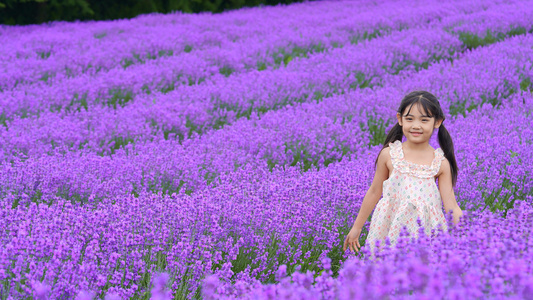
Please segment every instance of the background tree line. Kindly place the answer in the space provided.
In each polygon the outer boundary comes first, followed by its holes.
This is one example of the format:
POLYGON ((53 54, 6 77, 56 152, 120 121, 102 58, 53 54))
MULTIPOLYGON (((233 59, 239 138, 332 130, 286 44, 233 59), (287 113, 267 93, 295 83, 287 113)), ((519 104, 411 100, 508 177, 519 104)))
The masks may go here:
POLYGON ((165 13, 176 11, 180 11, 192 13, 207 11, 215 13, 247 6, 286 4, 294 2, 301 2, 305 0, 0 0, 0 24, 17 25, 38 24, 50 21, 61 20, 67 21, 82 20, 108 20, 134 17, 140 14, 156 12, 165 13))

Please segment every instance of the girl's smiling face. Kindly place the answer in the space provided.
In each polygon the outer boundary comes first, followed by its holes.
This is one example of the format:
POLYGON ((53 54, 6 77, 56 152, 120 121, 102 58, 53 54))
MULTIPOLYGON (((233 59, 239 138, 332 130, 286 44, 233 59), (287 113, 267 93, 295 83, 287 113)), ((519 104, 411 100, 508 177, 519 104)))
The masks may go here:
POLYGON ((442 120, 436 121, 434 117, 427 115, 427 113, 423 111, 423 107, 418 103, 416 103, 406 108, 402 115, 397 113, 398 122, 402 128, 403 133, 409 141, 415 143, 428 142, 433 133, 434 129, 438 128, 441 124, 442 120))

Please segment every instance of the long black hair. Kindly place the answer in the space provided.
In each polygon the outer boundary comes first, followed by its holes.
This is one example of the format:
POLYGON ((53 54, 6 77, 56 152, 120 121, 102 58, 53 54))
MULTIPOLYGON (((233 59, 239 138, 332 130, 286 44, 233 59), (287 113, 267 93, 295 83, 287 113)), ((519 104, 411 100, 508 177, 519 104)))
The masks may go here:
MULTIPOLYGON (((398 112, 401 116, 407 107, 409 107, 408 114, 412 107, 412 105, 417 103, 421 104, 426 115, 434 118, 436 122, 440 120, 444 121, 445 117, 437 99, 434 95, 426 91, 413 91, 405 96, 402 100, 399 107, 398 112)), ((452 175, 452 185, 454 188, 457 180, 458 169, 454 153, 454 147, 452 139, 449 133, 445 128, 443 122, 438 129, 438 142, 446 157, 450 164, 452 175)), ((397 122, 389 132, 385 140, 383 147, 380 151, 388 147, 390 143, 399 140, 401 141, 403 137, 402 127, 397 122)), ((376 157, 375 166, 377 165, 377 159, 376 157)))

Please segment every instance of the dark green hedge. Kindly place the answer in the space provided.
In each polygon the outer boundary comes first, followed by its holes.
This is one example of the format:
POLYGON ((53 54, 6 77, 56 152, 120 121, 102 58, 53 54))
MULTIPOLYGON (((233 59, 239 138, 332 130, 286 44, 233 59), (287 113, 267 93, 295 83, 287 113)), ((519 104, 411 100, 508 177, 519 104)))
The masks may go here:
POLYGON ((45 22, 59 20, 69 21, 80 20, 108 20, 134 17, 140 14, 155 12, 167 13, 174 11, 180 11, 193 13, 207 11, 215 13, 247 6, 286 4, 294 2, 301 2, 305 0, 4 0, 0 0, 0 24, 16 25, 37 24, 45 22))

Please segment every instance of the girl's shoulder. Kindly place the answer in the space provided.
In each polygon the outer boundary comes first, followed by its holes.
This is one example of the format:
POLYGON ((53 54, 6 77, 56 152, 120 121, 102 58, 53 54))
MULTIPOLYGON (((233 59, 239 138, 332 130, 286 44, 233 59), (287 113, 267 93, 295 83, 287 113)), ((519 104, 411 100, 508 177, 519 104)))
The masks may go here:
POLYGON ((377 161, 378 164, 386 165, 388 169, 389 168, 392 166, 392 160, 391 151, 392 151, 390 147, 386 146, 380 150, 377 161))
POLYGON ((388 174, 390 175, 391 171, 392 173, 393 167, 391 153, 391 148, 387 146, 385 146, 381 151, 378 157, 378 163, 384 164, 386 167, 388 174))
POLYGON ((378 168, 385 168, 382 170, 386 170, 386 171, 388 175, 385 179, 389 178, 393 168, 392 163, 391 151, 390 147, 386 146, 382 150, 381 148, 381 152, 379 152, 378 161, 378 168))
POLYGON ((383 147, 380 152, 378 157, 378 161, 385 162, 390 161, 391 159, 391 148, 387 146, 383 147))

